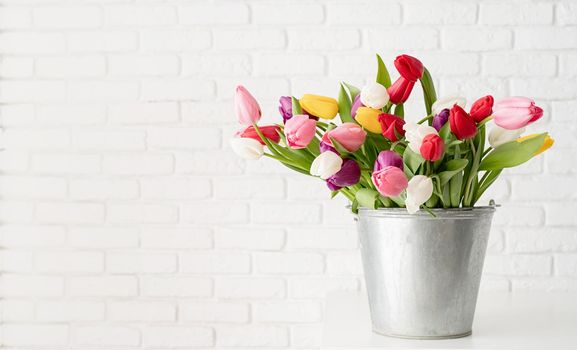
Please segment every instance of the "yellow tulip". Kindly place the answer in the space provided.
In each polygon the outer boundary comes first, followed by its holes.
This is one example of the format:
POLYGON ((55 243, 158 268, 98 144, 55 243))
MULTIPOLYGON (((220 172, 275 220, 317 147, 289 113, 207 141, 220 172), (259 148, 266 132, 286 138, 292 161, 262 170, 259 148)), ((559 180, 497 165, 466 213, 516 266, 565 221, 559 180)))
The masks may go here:
MULTIPOLYGON (((547 134, 542 144, 538 150, 532 155, 535 156, 542 153, 552 147, 554 143, 554 139, 553 139, 547 134)), ((522 142, 529 139, 539 136, 539 134, 532 134, 517 139, 517 142, 522 142)))
POLYGON ((355 119, 362 127, 370 132, 380 134, 382 133, 382 128, 377 116, 383 112, 381 110, 375 109, 368 107, 358 107, 356 114, 355 119))
POLYGON ((339 108, 338 103, 335 99, 328 97, 316 95, 309 94, 305 94, 299 101, 301 107, 307 112, 312 115, 324 119, 333 119, 337 115, 339 108))

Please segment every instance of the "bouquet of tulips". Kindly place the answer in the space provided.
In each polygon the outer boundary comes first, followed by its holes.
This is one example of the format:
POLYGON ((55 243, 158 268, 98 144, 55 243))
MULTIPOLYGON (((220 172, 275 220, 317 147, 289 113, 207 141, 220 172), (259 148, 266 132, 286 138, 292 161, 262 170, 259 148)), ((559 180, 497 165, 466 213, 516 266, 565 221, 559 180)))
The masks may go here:
POLYGON ((376 80, 361 88, 342 82, 337 100, 330 97, 306 94, 299 99, 287 96, 281 97, 279 109, 283 124, 258 126, 262 111, 255 99, 242 85, 236 88, 235 109, 239 122, 244 126, 231 141, 232 150, 245 159, 258 159, 263 155, 276 160, 295 171, 320 178, 325 182, 333 197, 340 193, 350 200, 353 213, 359 208, 405 207, 410 214, 420 209, 441 208, 472 207, 505 168, 518 166, 551 147, 554 141, 545 133, 522 136, 526 126, 540 119, 544 112, 532 99, 524 97, 509 97, 496 101, 489 95, 476 100, 467 111, 465 98, 459 97, 437 98, 431 75, 419 60, 407 55, 398 56, 393 62, 400 76, 393 84, 383 60, 377 55, 378 66, 376 80), (405 120, 404 105, 418 81, 422 89, 427 115, 414 121, 405 120), (341 123, 333 122, 338 113, 341 123), (487 136, 486 127, 492 124, 487 136))

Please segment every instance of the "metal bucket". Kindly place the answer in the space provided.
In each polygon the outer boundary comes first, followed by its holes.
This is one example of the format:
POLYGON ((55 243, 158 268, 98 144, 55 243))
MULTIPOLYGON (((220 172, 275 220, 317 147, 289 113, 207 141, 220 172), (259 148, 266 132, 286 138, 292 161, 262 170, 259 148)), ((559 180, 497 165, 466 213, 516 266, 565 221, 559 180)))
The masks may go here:
POLYGON ((374 332, 389 336, 416 339, 442 339, 463 337, 471 334, 476 303, 494 207, 474 207, 476 208, 434 209, 435 218, 423 210, 411 215, 402 208, 381 209, 375 210, 360 208, 356 219, 360 240, 363 264, 372 322, 374 332))

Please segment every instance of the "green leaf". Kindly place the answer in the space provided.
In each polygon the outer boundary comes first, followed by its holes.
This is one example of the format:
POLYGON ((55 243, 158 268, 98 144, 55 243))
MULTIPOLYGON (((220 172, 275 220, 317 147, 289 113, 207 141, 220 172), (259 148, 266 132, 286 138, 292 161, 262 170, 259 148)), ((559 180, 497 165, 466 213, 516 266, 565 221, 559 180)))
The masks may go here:
POLYGON ((432 78, 428 70, 425 67, 423 74, 420 80, 421 85, 423 90, 424 98, 427 114, 430 115, 432 110, 432 105, 437 99, 436 93, 432 78))
POLYGON ((351 211, 355 214, 359 213, 358 212, 358 208, 359 204, 357 200, 355 199, 354 199, 351 205, 351 211))
POLYGON ((421 155, 414 152, 408 147, 407 147, 404 152, 403 157, 403 161, 405 165, 405 173, 408 169, 411 173, 407 175, 411 176, 417 174, 418 168, 423 164, 425 160, 424 159, 421 155))
POLYGON ((290 97, 292 98, 292 109, 293 115, 303 114, 302 113, 302 108, 301 108, 299 100, 294 97, 290 97))
POLYGON ((330 197, 332 200, 337 194, 338 196, 339 191, 340 190, 335 190, 337 191, 332 191, 330 197))
POLYGON ((374 190, 366 188, 362 188, 356 192, 355 197, 356 200, 361 207, 367 207, 365 208, 375 209, 376 207, 376 202, 379 196, 378 192, 374 190))
POLYGON ((398 106, 397 104, 394 110, 394 115, 398 116, 402 118, 404 117, 404 106, 403 104, 399 104, 398 106))
POLYGON ((450 202, 450 206, 455 208, 459 207, 461 199, 461 191, 463 180, 463 174, 459 172, 452 177, 449 182, 449 190, 450 202))
POLYGON ((532 158, 542 145, 548 133, 542 133, 535 137, 520 142, 516 141, 512 141, 499 146, 489 153, 482 161, 479 167, 479 170, 496 170, 513 167, 520 165, 532 158))
POLYGON ((351 116, 351 101, 343 85, 341 83, 338 99, 339 114, 340 118, 343 123, 348 122, 354 122, 353 118, 351 116))
POLYGON ((377 54, 378 69, 377 73, 376 82, 382 85, 387 88, 391 86, 391 81, 389 73, 381 57, 377 54))
POLYGON ((450 124, 448 120, 439 131, 439 136, 443 139, 445 144, 449 143, 449 142, 452 137, 451 131, 450 128, 450 124))
POLYGON ((444 185, 454 176, 461 171, 466 167, 468 163, 468 159, 454 159, 447 162, 444 168, 445 169, 438 174, 440 185, 444 185))
POLYGON ((360 94, 360 89, 352 85, 345 82, 342 82, 348 90, 350 94, 351 100, 352 101, 354 101, 356 97, 360 94))

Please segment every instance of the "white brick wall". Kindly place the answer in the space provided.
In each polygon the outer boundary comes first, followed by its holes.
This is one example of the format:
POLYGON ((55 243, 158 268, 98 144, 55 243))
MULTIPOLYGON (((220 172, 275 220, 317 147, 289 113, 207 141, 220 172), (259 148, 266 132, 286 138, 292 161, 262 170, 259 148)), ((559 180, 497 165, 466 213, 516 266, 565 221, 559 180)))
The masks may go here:
MULTIPOLYGON (((227 141, 237 127, 232 107, 233 87, 243 82, 261 101, 266 122, 278 122, 277 100, 280 95, 310 93, 336 95, 340 79, 359 85, 374 76, 376 51, 390 63, 399 52, 418 55, 430 69, 441 94, 459 92, 471 100, 486 93, 533 95, 548 113, 535 129, 550 129, 558 144, 541 159, 506 173, 485 198, 495 198, 504 206, 497 211, 485 269, 484 289, 577 291, 577 120, 577 7, 572 0, 453 1, 345 0, 0 0, 0 113, 5 151, 0 153, 0 208, 2 259, 1 342, 6 349, 263 348, 318 348, 325 294, 335 290, 359 290, 363 284, 355 228, 342 200, 330 201, 323 183, 297 175, 270 161, 245 162, 230 153, 227 141)), ((406 107, 410 119, 422 115, 423 108, 418 100, 406 107)))

